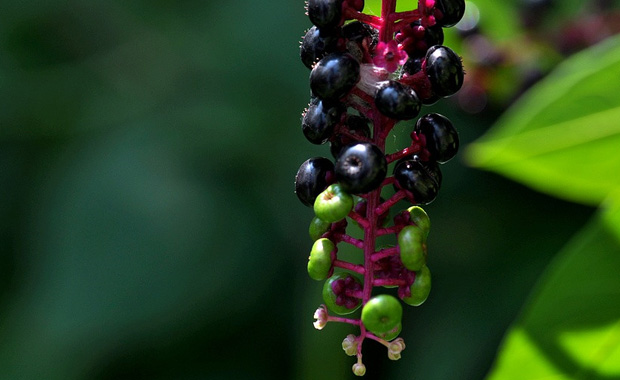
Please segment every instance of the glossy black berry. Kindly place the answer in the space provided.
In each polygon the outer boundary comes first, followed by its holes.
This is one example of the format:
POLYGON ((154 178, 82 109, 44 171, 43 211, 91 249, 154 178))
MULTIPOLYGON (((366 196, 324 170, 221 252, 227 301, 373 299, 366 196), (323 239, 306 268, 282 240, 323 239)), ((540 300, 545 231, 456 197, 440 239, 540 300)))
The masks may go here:
POLYGON ((465 0, 436 0, 435 6, 437 11, 435 14, 437 25, 444 27, 451 27, 458 23, 464 15, 465 9, 465 0))
POLYGON ((425 137, 426 143, 426 148, 430 154, 430 159, 439 163, 445 163, 455 156, 459 147, 459 139, 457 131, 454 127, 450 120, 442 115, 436 113, 432 113, 423 116, 417 122, 414 129, 416 133, 425 137))
POLYGON ((338 158, 343 147, 353 143, 359 142, 363 138, 370 138, 371 133, 369 124, 370 120, 363 116, 349 115, 346 121, 340 130, 342 132, 346 132, 346 134, 338 134, 330 140, 330 151, 335 158, 338 158), (355 139, 356 135, 360 137, 360 139, 355 139))
POLYGON ((394 167, 394 177, 397 182, 396 187, 402 189, 406 190, 412 193, 416 204, 427 204, 433 201, 436 197, 440 189, 442 177, 438 164, 433 161, 423 162, 415 158, 401 161, 394 167))
POLYGON ((337 49, 340 38, 340 28, 326 31, 324 30, 319 30, 315 25, 307 31, 302 40, 300 48, 300 57, 304 65, 310 69, 312 69, 313 65, 321 58, 327 54, 336 51, 337 49))
POLYGON ((376 145, 369 143, 358 143, 344 147, 336 162, 335 167, 336 178, 344 190, 352 194, 366 193, 375 189, 380 185, 385 178, 387 171, 387 162, 383 153, 376 145))
POLYGON ((308 109, 304 114, 302 121, 302 130, 305 137, 313 144, 323 144, 331 137, 334 130, 334 126, 340 121, 341 116, 346 109, 340 104, 332 105, 328 105, 318 99, 314 99, 310 104, 308 109))
POLYGON ((342 24, 343 20, 342 13, 342 6, 343 0, 308 0, 307 12, 311 22, 319 28, 333 28, 342 24))
POLYGON ((413 88, 395 81, 390 80, 385 82, 380 86, 375 95, 375 104, 378 110, 384 115, 393 119, 400 120, 407 120, 416 117, 419 113, 421 106, 421 102, 413 88))
POLYGON ((323 100, 331 101, 335 101, 347 95, 360 79, 360 64, 350 53, 332 53, 321 59, 313 68, 310 75, 310 86, 314 95, 323 100))
POLYGON ((432 86, 433 92, 440 97, 446 97, 452 95, 458 91, 462 86, 464 78, 464 73, 461 58, 453 51, 449 48, 444 46, 433 46, 428 51, 425 58, 425 71, 432 86))
POLYGON ((307 160, 301 165, 297 173, 295 181, 295 192, 301 202, 307 206, 312 207, 317 196, 322 192, 333 182, 334 176, 334 165, 329 159, 321 157, 315 157, 307 160))

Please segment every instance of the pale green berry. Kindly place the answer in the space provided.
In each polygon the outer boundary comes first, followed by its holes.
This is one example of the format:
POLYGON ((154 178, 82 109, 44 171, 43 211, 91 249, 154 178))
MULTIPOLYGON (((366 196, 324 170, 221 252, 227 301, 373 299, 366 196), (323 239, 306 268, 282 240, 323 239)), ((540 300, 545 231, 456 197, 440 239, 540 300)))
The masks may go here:
POLYGON ((425 241, 429 233, 431 225, 430 223, 430 219, 424 209, 419 206, 413 206, 407 209, 410 214, 410 218, 413 223, 424 231, 424 236, 425 241))
POLYGON ((329 223, 335 223, 345 218, 353 208, 354 201, 352 196, 343 190, 339 184, 335 183, 326 188, 323 192, 318 195, 314 203, 314 212, 317 217, 322 220, 329 223))
POLYGON ((364 364, 360 362, 356 363, 355 363, 352 368, 353 372, 356 376, 364 376, 366 372, 366 368, 364 364))
POLYGON ((425 264, 419 271, 416 271, 416 276, 414 281, 410 288, 411 294, 409 297, 403 298, 403 301, 408 304, 414 306, 418 306, 424 303, 428 297, 431 289, 431 275, 430 271, 425 264))
POLYGON ((316 240, 312 247, 307 267, 308 273, 311 278, 318 281, 326 279, 332 267, 332 262, 331 253, 335 250, 335 246, 333 242, 326 238, 321 238, 316 240))
POLYGON ((329 230, 332 223, 326 222, 315 216, 312 220, 309 227, 309 235, 312 240, 315 241, 318 239, 329 230))
POLYGON ((366 329, 370 331, 376 335, 386 333, 391 331, 401 323, 403 310, 401 304, 398 299, 390 295, 382 294, 372 298, 366 303, 362 309, 361 319, 366 329))
POLYGON ((425 239, 423 230, 418 227, 413 225, 410 225, 403 228, 398 235, 398 243, 400 251, 400 257, 403 264, 406 268, 412 271, 418 271, 426 263, 425 250, 425 239))

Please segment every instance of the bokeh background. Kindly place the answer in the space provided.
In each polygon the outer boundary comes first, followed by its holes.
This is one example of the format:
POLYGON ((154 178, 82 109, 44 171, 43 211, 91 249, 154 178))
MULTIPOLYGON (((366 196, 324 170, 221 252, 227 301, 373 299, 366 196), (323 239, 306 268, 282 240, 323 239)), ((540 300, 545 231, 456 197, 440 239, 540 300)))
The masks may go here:
MULTIPOLYGON (((313 211, 300 204, 293 192, 293 178, 300 164, 311 156, 329 156, 329 147, 309 145, 300 130, 300 116, 309 99, 308 71, 298 59, 298 41, 310 24, 304 14, 302 1, 168 1, 34 0, 0 3, 0 379, 101 380, 124 379, 350 379, 353 360, 341 351, 341 340, 355 329, 333 323, 320 332, 313 329, 313 312, 321 302, 321 284, 308 278, 306 264, 311 242, 306 232, 313 211)), ((503 335, 551 258, 592 215, 594 209, 550 198, 498 176, 469 168, 460 156, 443 167, 444 182, 439 198, 426 208, 434 224, 429 239, 429 266, 433 274, 433 292, 423 307, 405 309, 403 336, 408 345, 400 361, 390 363, 383 347, 370 341, 363 346, 368 378, 481 379, 489 370, 503 335)), ((489 93, 483 107, 464 108, 454 101, 442 101, 427 109, 447 115, 458 128, 463 147, 484 133, 518 93, 517 86, 490 86, 502 93, 495 102, 489 93)), ((394 130, 393 146, 404 146, 411 124, 405 123, 394 130)), ((525 73, 503 67, 502 76, 521 83, 525 73)), ((543 75, 550 65, 528 72, 543 75)))

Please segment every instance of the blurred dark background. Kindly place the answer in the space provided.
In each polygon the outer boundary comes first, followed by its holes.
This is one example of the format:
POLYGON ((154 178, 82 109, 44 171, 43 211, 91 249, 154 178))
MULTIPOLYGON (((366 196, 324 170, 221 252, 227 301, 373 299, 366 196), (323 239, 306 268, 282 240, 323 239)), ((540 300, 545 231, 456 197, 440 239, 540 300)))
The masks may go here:
MULTIPOLYGON (((99 1, 1 1, 0 24, 0 379, 339 379, 352 378, 352 359, 339 348, 343 338, 356 329, 332 323, 319 332, 312 327, 314 309, 321 303, 321 284, 307 277, 306 264, 311 242, 306 232, 313 211, 300 204, 293 192, 293 178, 300 164, 310 156, 329 155, 329 147, 309 145, 300 130, 300 115, 309 98, 308 71, 298 59, 298 42, 310 23, 304 15, 303 1, 99 1)), ((444 181, 440 197, 426 208, 433 223, 429 243, 429 266, 433 274, 433 291, 424 306, 405 309, 402 335, 408 345, 400 362, 390 362, 383 347, 369 340, 363 347, 368 378, 480 379, 487 373, 504 332, 519 311, 537 277, 566 240, 585 223, 593 210, 546 197, 499 177, 470 169, 458 158, 443 167, 444 181)), ((459 130, 463 147, 483 133, 504 109, 497 106, 473 115, 461 111, 453 102, 443 101, 428 109, 448 115, 459 130)), ((411 124, 395 128, 393 147, 405 145, 411 124)))

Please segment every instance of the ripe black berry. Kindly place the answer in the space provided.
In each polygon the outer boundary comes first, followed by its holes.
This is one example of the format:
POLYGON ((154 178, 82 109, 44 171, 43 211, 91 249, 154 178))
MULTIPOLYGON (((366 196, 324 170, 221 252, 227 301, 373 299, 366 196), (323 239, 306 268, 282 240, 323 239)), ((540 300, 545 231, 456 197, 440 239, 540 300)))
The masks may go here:
POLYGON ((317 196, 322 192, 333 182, 334 174, 334 165, 329 159, 321 157, 315 157, 307 160, 301 165, 297 173, 295 181, 295 192, 301 202, 307 206, 312 207, 317 196))
POLYGON ((357 143, 344 148, 336 162, 335 167, 336 178, 344 190, 352 194, 366 193, 375 189, 380 185, 385 178, 387 171, 387 162, 383 153, 376 145, 368 143, 357 143))
POLYGON ((338 28, 329 31, 319 30, 316 26, 312 26, 306 33, 302 40, 300 48, 300 57, 305 66, 311 69, 318 60, 327 54, 336 51, 340 37, 340 29, 338 28))
POLYGON ((439 12, 435 13, 437 24, 443 27, 451 27, 458 23, 464 15, 465 9, 465 0, 436 0, 435 8, 439 12))
POLYGON ((324 144, 331 136, 335 126, 340 120, 342 114, 345 110, 343 106, 339 104, 331 106, 318 99, 314 99, 310 104, 308 109, 304 114, 302 121, 302 130, 306 138, 313 144, 324 144))
POLYGON ((419 119, 416 124, 414 130, 417 133, 425 136, 426 144, 426 148, 430 154, 430 159, 442 164, 448 161, 456 155, 459 147, 459 140, 457 132, 450 120, 442 115, 436 113, 432 113, 424 116, 419 119))
POLYGON ((421 107, 421 102, 413 88, 398 82, 390 80, 383 83, 379 88, 375 96, 375 104, 378 110, 384 115, 397 120, 406 120, 411 119, 417 116, 421 107))
POLYGON ((308 0, 308 4, 307 9, 310 20, 313 24, 320 28, 333 28, 342 24, 343 20, 342 13, 342 6, 343 0, 308 0))
MULTIPOLYGON (((369 125, 370 120, 363 116, 349 115, 345 123, 340 130, 342 132, 346 132, 351 135, 358 136, 362 138, 370 138, 371 133, 369 125)), ((348 135, 338 134, 330 141, 330 151, 335 158, 337 159, 343 147, 350 144, 360 141, 348 135)))
POLYGON ((454 94, 461 88, 464 79, 464 75, 462 63, 460 57, 449 48, 444 46, 433 46, 428 51, 425 58, 425 71, 431 83, 434 93, 442 97, 446 97, 454 94))
POLYGON ((347 95, 360 79, 360 66, 358 61, 349 53, 332 53, 321 59, 313 68, 310 75, 310 86, 313 93, 322 100, 335 101, 347 95))
POLYGON ((401 161, 394 167, 394 177, 397 182, 397 187, 408 191, 412 193, 416 204, 427 204, 433 201, 437 195, 441 185, 442 176, 438 164, 432 161, 423 162, 415 158, 401 161))

